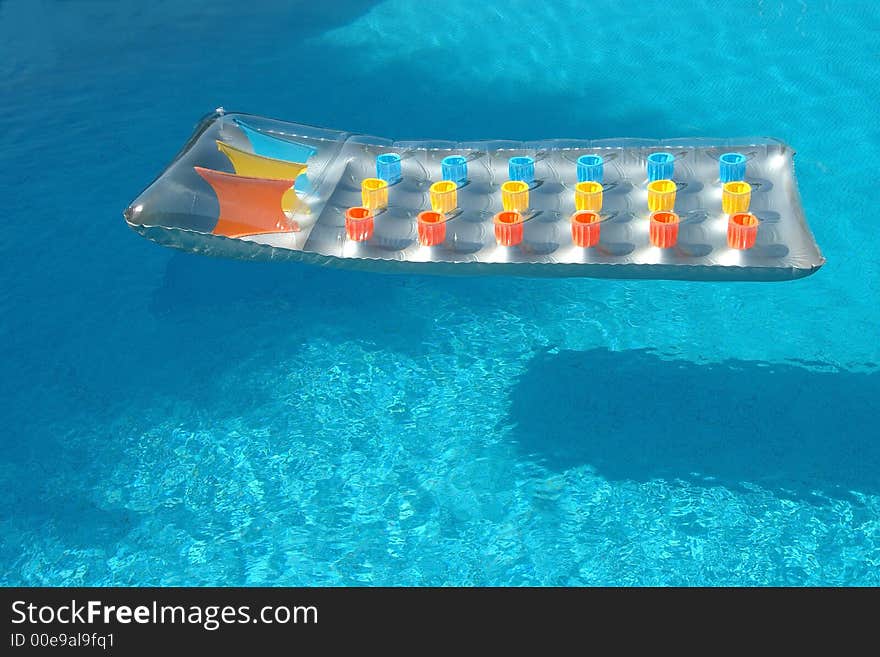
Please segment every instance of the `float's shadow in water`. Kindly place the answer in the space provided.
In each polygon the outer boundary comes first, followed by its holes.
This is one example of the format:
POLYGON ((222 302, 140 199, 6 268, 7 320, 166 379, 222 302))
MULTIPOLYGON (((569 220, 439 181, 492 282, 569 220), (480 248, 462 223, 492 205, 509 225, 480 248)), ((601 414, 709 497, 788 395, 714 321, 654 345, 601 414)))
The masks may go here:
POLYGON ((545 352, 535 357, 512 392, 511 411, 516 439, 523 450, 538 457, 550 470, 561 471, 582 465, 592 466, 602 476, 616 480, 686 479, 731 487, 756 485, 801 497, 816 495, 843 496, 850 491, 880 495, 880 445, 876 431, 880 402, 880 373, 827 372, 790 365, 729 360, 716 365, 664 359, 646 350, 615 352, 599 349, 582 352, 545 352))

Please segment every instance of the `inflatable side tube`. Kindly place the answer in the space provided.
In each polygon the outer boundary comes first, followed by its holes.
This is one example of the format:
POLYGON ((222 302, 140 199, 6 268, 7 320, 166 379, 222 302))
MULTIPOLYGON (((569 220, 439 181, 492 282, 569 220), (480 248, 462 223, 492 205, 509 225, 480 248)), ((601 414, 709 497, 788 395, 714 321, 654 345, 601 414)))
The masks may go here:
POLYGON ((290 260, 375 271, 532 276, 778 281, 808 276, 825 262, 805 221, 794 173, 792 148, 773 138, 573 141, 399 142, 218 110, 204 119, 173 163, 124 210, 125 221, 138 233, 161 244, 197 253, 245 259, 290 260))

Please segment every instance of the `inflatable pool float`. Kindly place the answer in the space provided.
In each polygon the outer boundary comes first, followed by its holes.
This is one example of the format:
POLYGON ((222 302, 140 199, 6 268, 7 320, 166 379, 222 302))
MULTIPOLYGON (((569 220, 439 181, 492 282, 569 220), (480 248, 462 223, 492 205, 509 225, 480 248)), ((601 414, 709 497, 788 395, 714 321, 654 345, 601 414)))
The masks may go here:
POLYGON ((125 220, 138 233, 161 244, 197 253, 248 259, 291 260, 380 271, 407 271, 431 273, 721 280, 779 280, 799 278, 814 272, 825 262, 805 221, 795 180, 792 149, 776 139, 577 140, 448 142, 444 141, 393 141, 218 110, 203 119, 174 161, 124 211, 125 220))

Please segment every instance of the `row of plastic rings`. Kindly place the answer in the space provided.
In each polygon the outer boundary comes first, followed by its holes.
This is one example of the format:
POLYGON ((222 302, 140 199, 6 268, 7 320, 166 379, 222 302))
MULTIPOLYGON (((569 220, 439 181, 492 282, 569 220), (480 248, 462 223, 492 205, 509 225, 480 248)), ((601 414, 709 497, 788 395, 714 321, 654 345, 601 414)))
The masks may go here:
MULTIPOLYGON (((650 153, 646 159, 647 178, 648 182, 673 179, 676 158, 672 153, 664 152, 650 153)), ((719 178, 722 183, 741 181, 745 179, 747 157, 740 153, 731 152, 723 154, 719 157, 719 178)), ((597 154, 586 154, 578 157, 576 164, 577 182, 603 182, 604 174, 604 158, 597 154)), ((397 183, 402 179, 401 155, 397 153, 386 153, 376 156, 376 178, 386 181, 390 185, 397 183)), ((442 159, 441 166, 442 180, 461 185, 466 182, 468 173, 468 159, 460 155, 451 155, 442 159)), ((515 156, 508 159, 508 172, 510 181, 521 181, 531 184, 535 179, 535 158, 528 156, 515 156)))
MULTIPOLYGON (((650 211, 673 211, 679 184, 669 178, 648 182, 647 191, 647 204, 650 211)), ((722 198, 722 209, 725 215, 748 211, 751 197, 751 185, 743 180, 723 183, 722 198)), ((443 180, 433 183, 429 190, 431 210, 447 214, 453 212, 458 206, 458 185, 452 181, 443 180)), ((529 184, 523 181, 509 180, 501 184, 502 209, 524 212, 529 208, 529 184)), ((603 185, 594 181, 577 182, 574 192, 575 209, 600 212, 603 204, 603 185)), ((389 204, 388 182, 378 178, 366 178, 361 185, 362 206, 375 210, 383 209, 389 204)))
MULTIPOLYGON (((751 197, 751 185, 743 180, 723 183, 722 194, 722 211, 726 214, 731 214, 748 211, 751 197)), ((662 179, 648 183, 647 205, 650 211, 670 211, 674 210, 678 185, 674 180, 662 179)), ((429 191, 431 207, 436 212, 450 213, 458 207, 457 184, 451 181, 439 181, 432 184, 429 191)), ((593 181, 577 182, 574 192, 575 209, 599 212, 603 205, 603 184, 593 181)), ((524 212, 529 208, 529 185, 523 181, 508 180, 501 184, 502 205, 503 209, 524 212)), ((383 209, 388 203, 387 185, 379 179, 365 179, 362 186, 362 204, 373 209, 383 209)))
MULTIPOLYGON (((673 248, 678 242, 680 217, 673 211, 660 210, 650 213, 649 239, 652 245, 661 248, 673 248)), ((578 247, 591 248, 599 244, 603 219, 597 211, 581 210, 571 215, 571 231, 573 243, 578 247)), ((523 242, 525 218, 518 210, 503 210, 493 216, 494 230, 497 244, 503 246, 517 246, 523 242)), ((758 226, 758 219, 747 211, 729 215, 727 236, 728 246, 735 249, 749 249, 754 245, 758 226)), ((430 247, 440 245, 445 241, 447 217, 444 213, 433 210, 420 212, 417 218, 418 238, 420 245, 430 247)), ((374 234, 375 218, 371 208, 359 206, 347 209, 345 219, 346 235, 353 241, 369 241, 374 234)))

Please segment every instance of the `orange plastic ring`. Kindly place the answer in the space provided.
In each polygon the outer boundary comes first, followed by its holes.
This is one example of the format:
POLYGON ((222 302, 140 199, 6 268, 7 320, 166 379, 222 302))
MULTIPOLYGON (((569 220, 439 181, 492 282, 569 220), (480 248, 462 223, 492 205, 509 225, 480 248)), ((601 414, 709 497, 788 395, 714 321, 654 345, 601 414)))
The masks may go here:
POLYGON ((583 210, 574 213, 571 218, 571 224, 572 238, 575 245, 579 247, 588 248, 596 246, 600 240, 601 220, 600 214, 593 211, 583 210))
POLYGON ((417 217, 419 243, 423 246, 435 246, 440 244, 446 239, 446 218, 444 214, 436 211, 422 211, 417 217))
POLYGON ((650 222, 649 235, 651 244, 657 247, 664 248, 670 248, 676 246, 679 230, 680 218, 676 213, 671 211, 662 210, 654 212, 650 215, 650 222))
POLYGON ((345 227, 348 238, 354 241, 367 241, 372 238, 374 230, 374 217, 371 209, 361 206, 356 206, 347 209, 345 215, 345 227))
POLYGON ((494 215, 493 220, 495 227, 495 233, 496 241, 499 245, 506 246, 516 246, 522 242, 524 234, 523 217, 520 212, 513 210, 505 210, 494 215))

